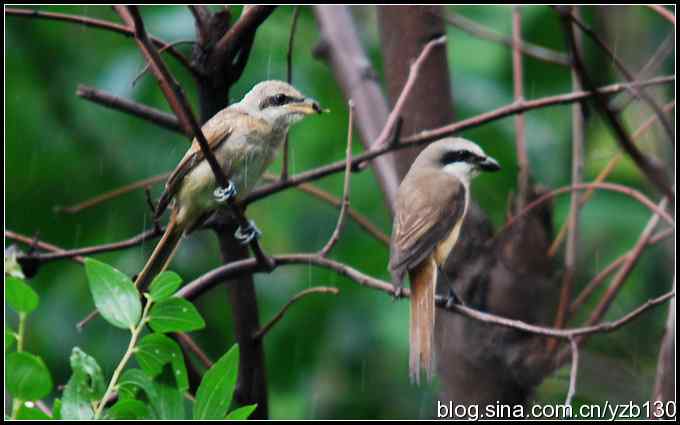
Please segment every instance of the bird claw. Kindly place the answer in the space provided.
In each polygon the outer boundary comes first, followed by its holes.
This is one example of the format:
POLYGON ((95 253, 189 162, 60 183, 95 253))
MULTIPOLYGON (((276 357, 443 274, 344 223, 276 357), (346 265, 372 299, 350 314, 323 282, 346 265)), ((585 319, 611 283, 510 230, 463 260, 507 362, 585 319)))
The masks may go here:
POLYGON ((214 194, 215 200, 219 203, 225 203, 230 199, 236 196, 237 192, 236 186, 234 184, 230 179, 227 186, 228 187, 218 187, 214 190, 214 194))
POLYGON ((453 307, 454 305, 458 305, 465 306, 465 304, 462 299, 451 286, 448 289, 448 298, 446 304, 446 308, 449 309, 453 307))
POLYGON ((399 286, 395 286, 393 293, 394 300, 399 299, 403 296, 403 287, 399 286))
POLYGON ((257 239, 261 236, 262 232, 258 229, 253 221, 249 221, 248 226, 244 229, 239 226, 234 235, 237 240, 243 245, 249 244, 253 239, 257 239))

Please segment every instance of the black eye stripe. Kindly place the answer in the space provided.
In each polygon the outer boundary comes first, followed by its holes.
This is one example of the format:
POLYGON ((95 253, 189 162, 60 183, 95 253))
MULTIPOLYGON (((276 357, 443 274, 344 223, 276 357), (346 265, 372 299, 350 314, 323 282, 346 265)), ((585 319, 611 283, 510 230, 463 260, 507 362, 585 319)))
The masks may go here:
POLYGON ((296 102, 301 102, 305 100, 302 98, 294 97, 281 93, 275 95, 267 97, 261 102, 260 107, 261 110, 268 107, 277 106, 281 106, 285 104, 296 102))
POLYGON ((467 150, 458 150, 454 151, 448 151, 444 153, 441 162, 446 165, 457 162, 478 163, 484 160, 484 158, 479 156, 474 153, 467 150))

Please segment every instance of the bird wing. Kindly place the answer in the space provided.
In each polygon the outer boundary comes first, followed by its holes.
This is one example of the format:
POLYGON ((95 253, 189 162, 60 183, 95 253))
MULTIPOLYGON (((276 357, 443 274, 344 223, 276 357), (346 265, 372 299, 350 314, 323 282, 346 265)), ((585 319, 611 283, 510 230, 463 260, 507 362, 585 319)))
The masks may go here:
POLYGON ((430 172, 420 172, 412 176, 407 176, 402 183, 397 194, 389 268, 392 273, 395 285, 400 285, 406 272, 419 266, 433 251, 439 243, 449 235, 455 224, 461 220, 465 211, 466 194, 464 185, 456 178, 437 170, 430 172))
MULTIPOLYGON (((198 142, 195 137, 190 148, 170 175, 166 183, 165 188, 156 208, 155 216, 160 217, 168 206, 170 202, 181 186, 182 179, 202 161, 204 160, 204 154, 198 142)), ((212 152, 216 149, 230 137, 234 132, 233 124, 238 122, 239 118, 246 114, 240 111, 231 109, 225 109, 219 112, 202 127, 202 131, 212 152)))

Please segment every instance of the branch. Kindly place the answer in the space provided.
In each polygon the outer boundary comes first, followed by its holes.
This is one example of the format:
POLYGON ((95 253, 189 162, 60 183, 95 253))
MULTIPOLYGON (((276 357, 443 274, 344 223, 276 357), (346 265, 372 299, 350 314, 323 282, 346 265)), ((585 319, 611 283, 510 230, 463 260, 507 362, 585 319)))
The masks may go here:
POLYGON ((217 43, 215 49, 217 56, 223 58, 232 58, 247 37, 250 37, 274 10, 277 6, 255 6, 245 7, 244 5, 244 10, 239 19, 217 43))
MULTIPOLYGON (((518 207, 522 209, 529 192, 529 188, 530 166, 527 153, 526 142, 525 121, 522 113, 517 113, 515 117, 516 152, 519 170, 518 179, 519 194, 518 207)), ((512 11, 512 59, 514 98, 515 103, 521 103, 524 101, 522 57, 520 47, 522 42, 521 33, 521 15, 520 6, 514 5, 512 11)))
POLYGON ((536 199, 529 204, 522 210, 507 221, 505 225, 497 232, 496 237, 507 230, 511 226, 521 217, 542 204, 558 195, 576 190, 582 190, 592 188, 602 189, 622 193, 636 200, 654 212, 660 215, 671 227, 675 228, 674 221, 672 217, 665 211, 661 209, 650 200, 645 195, 638 191, 629 187, 613 183, 606 183, 588 183, 576 184, 556 189, 541 196, 536 199))
POLYGON ((349 206, 350 186, 350 182, 352 151, 352 144, 353 126, 354 106, 351 100, 348 102, 349 110, 349 116, 347 140, 345 176, 344 177, 342 205, 338 218, 337 224, 335 229, 325 246, 321 250, 319 255, 323 257, 327 256, 337 242, 344 227, 345 219, 349 206))
MULTIPOLYGON (((581 29, 581 31, 588 35, 593 42, 599 46, 612 61, 616 67, 626 80, 630 82, 635 81, 635 76, 631 73, 608 45, 590 28, 586 25, 576 16, 569 12, 566 16, 581 29)), ((639 89, 635 87, 631 87, 631 91, 636 97, 640 97, 654 111, 663 127, 670 142, 673 143, 675 139, 675 135, 671 125, 662 112, 661 109, 654 99, 649 96, 643 89, 639 89)))
MULTIPOLYGON (((63 253, 67 251, 55 245, 30 237, 6 229, 4 232, 5 238, 20 242, 26 244, 30 247, 37 247, 44 250, 56 253, 63 253)), ((80 264, 84 264, 84 258, 76 255, 72 256, 66 257, 80 264)), ((36 255, 35 253, 30 255, 36 255)))
MULTIPOLYGON (((399 143, 388 145, 374 151, 370 151, 359 155, 355 155, 352 161, 353 166, 362 162, 376 158, 390 152, 414 146, 422 145, 446 136, 483 125, 522 112, 558 105, 573 103, 591 97, 595 93, 588 91, 578 92, 546 97, 534 100, 522 102, 521 104, 513 103, 501 107, 452 124, 418 133, 401 139, 399 143)), ((252 191, 241 203, 246 205, 277 192, 342 171, 345 165, 345 160, 340 161, 300 173, 284 181, 279 181, 252 191)), ((600 94, 612 95, 623 91, 632 84, 614 84, 597 89, 600 94)), ((675 80, 675 76, 669 76, 633 83, 638 86, 644 86, 670 83, 675 80)))
POLYGON ((608 121, 617 141, 624 151, 626 151, 638 168, 646 175, 649 180, 653 182, 662 193, 670 199, 675 196, 668 183, 667 177, 663 169, 649 160, 633 143, 619 118, 611 109, 601 93, 596 89, 594 84, 587 72, 581 58, 580 54, 576 45, 572 24, 571 14, 568 6, 561 6, 556 8, 561 17, 573 66, 578 75, 580 80, 584 87, 591 91, 594 91, 594 99, 595 103, 603 117, 608 121))
MULTIPOLYGON (((294 7, 288 44, 288 48, 286 57, 287 61, 287 82, 292 85, 293 71, 293 61, 292 57, 294 41, 300 10, 300 5, 293 6, 294 7)), ((280 178, 285 181, 288 177, 289 153, 289 136, 287 133, 286 135, 283 146, 282 168, 280 178)))
POLYGON ((81 84, 77 86, 76 95, 78 96, 104 106, 127 113, 153 123, 169 130, 191 136, 191 134, 185 131, 181 126, 176 116, 140 103, 119 97, 101 90, 81 84))
MULTIPOLYGON (((660 296, 649 300, 621 318, 610 322, 605 322, 597 325, 566 329, 555 329, 534 325, 484 312, 462 305, 456 304, 454 300, 446 296, 436 295, 436 301, 437 307, 461 314, 466 317, 485 323, 511 328, 516 330, 547 337, 552 337, 567 340, 574 337, 600 333, 608 333, 618 329, 650 309, 666 302, 675 296, 675 292, 671 291, 660 296)), ((317 254, 306 254, 302 253, 274 256, 275 269, 281 266, 298 264, 308 266, 313 265, 332 270, 360 285, 381 291, 393 297, 394 293, 392 284, 365 274, 345 264, 322 257, 317 254)), ((259 272, 267 272, 252 257, 226 264, 207 273, 184 286, 178 292, 176 296, 192 300, 222 281, 244 274, 251 274, 259 272)), ((403 288, 402 297, 410 297, 409 288, 403 288)))
MULTIPOLYGON (((74 23, 97 29, 101 29, 120 34, 129 37, 134 36, 134 31, 127 27, 113 22, 95 19, 89 17, 50 12, 46 12, 29 9, 5 8, 5 14, 12 16, 30 18, 36 18, 66 22, 74 23)), ((199 74, 186 57, 168 43, 155 37, 150 37, 151 41, 158 47, 168 51, 174 57, 191 73, 194 78, 200 78, 199 74)))
POLYGON ((400 116, 408 98, 417 80, 422 65, 435 47, 446 45, 446 36, 442 36, 430 41, 425 45, 416 59, 411 65, 408 77, 399 96, 396 101, 392 110, 388 116, 387 120, 381 132, 376 140, 372 144, 370 150, 377 150, 386 145, 390 139, 397 125, 400 116))
MULTIPOLYGON (((442 19, 448 24, 476 37, 512 48, 513 48, 513 38, 497 33, 478 23, 459 14, 450 12, 445 15, 436 14, 436 16, 442 19)), ((523 54, 545 62, 552 63, 563 66, 569 66, 568 56, 566 54, 535 44, 523 40, 519 45, 519 49, 523 54)))
POLYGON ((648 7, 653 10, 664 18, 670 22, 675 26, 675 16, 672 12, 660 5, 645 5, 648 7))
POLYGON ((146 188, 159 183, 165 181, 169 175, 169 173, 165 173, 139 180, 88 199, 79 203, 69 206, 55 206, 53 211, 60 213, 74 214, 121 196, 141 188, 146 188))
POLYGON ((572 356, 570 377, 568 393, 565 401, 565 405, 571 406, 572 401, 575 394, 578 368, 578 359, 579 361, 578 351, 579 349, 577 344, 575 338, 569 338, 570 345, 572 356))
POLYGON ((260 340, 270 331, 273 326, 281 320, 289 308, 295 303, 309 294, 318 293, 331 293, 337 295, 340 291, 334 287, 312 287, 300 292, 290 299, 274 317, 264 326, 253 335, 253 339, 260 340))
MULTIPOLYGON (((615 155, 604 167, 593 181, 597 183, 603 182, 613 172, 624 157, 623 153, 619 151, 615 155)), ((571 216, 572 214, 570 211, 570 216, 560 229, 557 236, 551 245, 548 251, 548 256, 554 256, 565 236, 567 231, 570 227, 571 216)), ((636 143, 656 121, 658 117, 655 113, 648 119, 633 133, 632 138, 636 143)), ((596 188, 590 188, 579 197, 578 205, 581 207, 590 199, 596 188)), ((675 101, 673 101, 663 107, 663 111, 667 113, 671 111, 675 108, 675 101)))

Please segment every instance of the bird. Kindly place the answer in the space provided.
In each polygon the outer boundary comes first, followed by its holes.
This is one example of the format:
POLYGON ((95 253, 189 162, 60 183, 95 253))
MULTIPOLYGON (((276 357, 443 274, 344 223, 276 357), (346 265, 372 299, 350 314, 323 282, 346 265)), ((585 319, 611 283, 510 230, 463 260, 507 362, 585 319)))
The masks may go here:
POLYGON ((433 350, 433 338, 435 315, 435 296, 437 276, 457 242, 470 200, 470 181, 482 171, 498 171, 501 167, 495 159, 487 155, 477 144, 465 139, 448 137, 436 141, 427 146, 416 158, 399 186, 395 200, 393 229, 391 238, 389 267, 396 296, 400 296, 406 274, 410 280, 410 295, 409 370, 411 383, 420 384, 421 367, 431 382, 434 367, 433 350))
MULTIPOLYGON (((157 220, 170 206, 170 219, 165 231, 142 270, 135 279, 135 285, 143 290, 167 267, 184 236, 199 227, 211 213, 231 199, 238 202, 250 192, 275 157, 276 153, 283 144, 289 129, 292 125, 307 116, 324 112, 316 100, 306 97, 290 84, 282 81, 268 80, 257 84, 239 101, 218 112, 203 125, 202 131, 216 159, 229 181, 228 187, 218 187, 213 171, 205 158, 198 141, 194 139, 191 146, 169 177, 153 214, 157 220)), ((259 236, 259 230, 252 224, 248 229, 237 229, 235 236, 245 245, 254 237, 259 236)))

